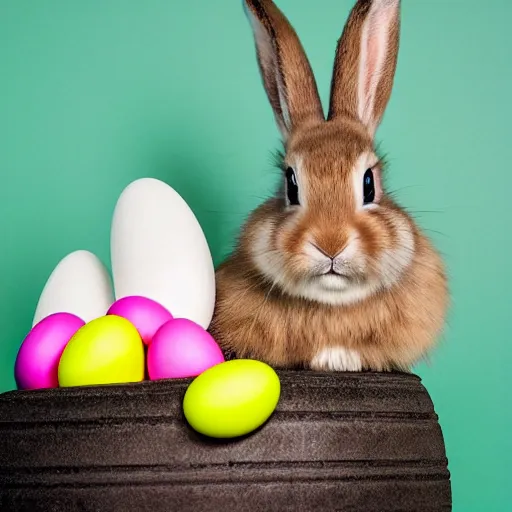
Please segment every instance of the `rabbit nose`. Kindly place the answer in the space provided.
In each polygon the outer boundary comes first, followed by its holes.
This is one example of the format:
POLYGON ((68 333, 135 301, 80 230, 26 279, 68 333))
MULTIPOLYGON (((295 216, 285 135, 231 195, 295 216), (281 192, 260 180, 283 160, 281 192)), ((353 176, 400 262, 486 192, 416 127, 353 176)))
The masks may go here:
POLYGON ((336 226, 328 230, 325 230, 312 234, 309 240, 317 251, 332 261, 335 260, 338 255, 343 252, 349 241, 350 236, 348 230, 336 226))
POLYGON ((314 242, 310 242, 313 247, 319 252, 331 260, 331 263, 335 261, 334 260, 339 253, 340 252, 339 250, 337 254, 332 255, 324 249, 314 242))
POLYGON ((323 249, 317 245, 315 244, 313 244, 316 249, 325 256, 332 260, 335 259, 323 249))

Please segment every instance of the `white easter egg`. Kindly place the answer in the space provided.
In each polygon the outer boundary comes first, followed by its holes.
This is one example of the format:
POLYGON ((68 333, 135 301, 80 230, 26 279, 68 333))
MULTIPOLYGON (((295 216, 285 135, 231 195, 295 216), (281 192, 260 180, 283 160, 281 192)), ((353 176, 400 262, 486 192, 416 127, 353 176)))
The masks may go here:
POLYGON ((33 325, 51 314, 63 312, 74 314, 86 322, 86 323, 105 314, 114 301, 114 297, 110 275, 101 261, 91 252, 83 250, 79 250, 69 254, 59 262, 51 274, 40 296, 33 321, 33 325))
POLYGON ((210 325, 215 303, 215 278, 213 261, 206 238, 195 216, 183 198, 173 189, 161 181, 149 177, 132 182, 122 193, 116 205, 112 222, 111 243, 111 254, 113 277, 116 299, 128 296, 141 296, 149 298, 161 304, 176 318, 187 318, 206 328, 210 325))

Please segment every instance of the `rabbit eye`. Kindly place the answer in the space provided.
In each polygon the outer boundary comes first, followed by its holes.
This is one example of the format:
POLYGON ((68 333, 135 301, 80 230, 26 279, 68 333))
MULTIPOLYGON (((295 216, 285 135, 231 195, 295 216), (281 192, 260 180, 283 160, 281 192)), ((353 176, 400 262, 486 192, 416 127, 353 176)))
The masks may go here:
POLYGON ((368 204, 373 202, 375 198, 375 184, 373 172, 370 168, 364 173, 363 184, 363 190, 364 204, 368 204))
POLYGON ((286 171, 286 184, 287 194, 288 200, 290 205, 299 205, 298 186, 294 170, 290 166, 286 171))

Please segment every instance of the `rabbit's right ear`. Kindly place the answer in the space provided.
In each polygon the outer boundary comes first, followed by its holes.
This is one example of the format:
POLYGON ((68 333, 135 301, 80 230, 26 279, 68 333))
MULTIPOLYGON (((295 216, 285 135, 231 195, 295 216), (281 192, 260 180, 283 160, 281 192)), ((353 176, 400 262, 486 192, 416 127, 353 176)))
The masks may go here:
POLYGON ((246 12, 253 28, 259 65, 265 88, 279 127, 285 141, 291 131, 302 125, 311 121, 324 121, 324 115, 316 84, 311 67, 303 48, 294 30, 284 15, 271 0, 243 0, 246 12))

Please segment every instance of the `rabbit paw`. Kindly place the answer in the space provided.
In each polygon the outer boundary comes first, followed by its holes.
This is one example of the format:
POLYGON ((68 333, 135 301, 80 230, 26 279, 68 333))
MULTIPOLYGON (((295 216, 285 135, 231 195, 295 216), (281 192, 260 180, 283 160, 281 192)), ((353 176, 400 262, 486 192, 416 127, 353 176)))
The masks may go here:
POLYGON ((313 370, 324 371, 328 370, 333 371, 352 371, 356 372, 362 370, 362 364, 360 355, 357 351, 340 347, 329 347, 323 349, 318 352, 311 362, 311 367, 313 370))

